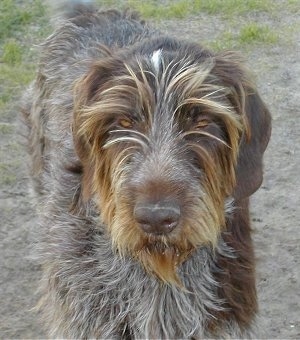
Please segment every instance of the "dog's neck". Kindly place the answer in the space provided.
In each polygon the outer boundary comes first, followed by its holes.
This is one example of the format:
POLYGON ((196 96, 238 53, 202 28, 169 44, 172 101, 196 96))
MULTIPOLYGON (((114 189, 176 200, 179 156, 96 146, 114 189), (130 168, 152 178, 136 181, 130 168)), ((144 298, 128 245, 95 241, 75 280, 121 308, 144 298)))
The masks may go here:
MULTIPOLYGON (((216 336, 217 332, 216 325, 220 330, 224 326, 220 320, 219 324, 215 322, 210 334, 207 333, 207 326, 214 319, 214 315, 225 311, 222 298, 218 296, 218 284, 214 277, 214 272, 218 270, 216 263, 216 256, 220 254, 225 257, 234 257, 233 250, 220 238, 217 248, 213 250, 208 247, 198 248, 178 269, 178 274, 183 284, 181 288, 177 286, 162 283, 157 278, 146 273, 139 262, 130 258, 122 259, 116 254, 106 255, 112 250, 108 239, 104 240, 103 236, 96 238, 95 250, 99 259, 103 258, 110 259, 111 263, 97 262, 98 272, 97 281, 99 285, 95 284, 94 290, 99 304, 102 308, 108 309, 110 314, 115 314, 112 318, 113 322, 107 324, 111 329, 107 330, 107 334, 112 334, 116 324, 120 324, 124 328, 129 320, 131 330, 134 334, 134 338, 141 338, 147 334, 147 338, 175 338, 181 334, 188 334, 197 338, 216 336), (168 313, 168 318, 165 317, 164 313, 168 313), (107 267, 112 268, 108 273, 107 267), (101 243, 97 247, 97 242, 101 243)), ((238 336, 238 326, 236 326, 238 336)))

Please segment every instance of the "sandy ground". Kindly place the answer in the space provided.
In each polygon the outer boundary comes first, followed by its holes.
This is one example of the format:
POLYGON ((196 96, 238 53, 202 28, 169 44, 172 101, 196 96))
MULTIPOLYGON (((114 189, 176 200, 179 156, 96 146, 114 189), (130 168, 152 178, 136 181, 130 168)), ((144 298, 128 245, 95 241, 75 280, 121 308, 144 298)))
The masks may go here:
MULTIPOLYGON (((260 307, 260 317, 262 326, 259 334, 259 338, 300 339, 300 282, 299 278, 300 242, 300 187, 299 183, 300 165, 300 114, 299 110, 300 96, 300 43, 296 30, 288 30, 288 44, 283 41, 270 47, 260 45, 249 49, 244 53, 250 67, 256 74, 259 91, 272 112, 273 118, 273 129, 272 138, 265 156, 265 179, 261 189, 252 197, 252 217, 257 258, 257 279, 260 307)), ((41 338, 45 336, 35 314, 31 310, 35 302, 34 295, 40 275, 40 270, 29 257, 35 230, 38 226, 34 211, 31 206, 28 194, 24 151, 15 142, 17 135, 13 132, 0 135, 1 161, 9 166, 11 174, 16 177, 15 181, 1 181, 0 202, 0 339, 19 338, 41 338)), ((184 21, 167 21, 160 27, 176 36, 185 37, 198 42, 213 39, 222 32, 222 21, 215 18, 203 15, 184 21)), ((273 25, 281 25, 283 30, 300 19, 295 15, 282 13, 282 21, 274 21, 273 25)), ((17 110, 12 110, 11 116, 6 123, 13 128, 17 126, 17 110)))

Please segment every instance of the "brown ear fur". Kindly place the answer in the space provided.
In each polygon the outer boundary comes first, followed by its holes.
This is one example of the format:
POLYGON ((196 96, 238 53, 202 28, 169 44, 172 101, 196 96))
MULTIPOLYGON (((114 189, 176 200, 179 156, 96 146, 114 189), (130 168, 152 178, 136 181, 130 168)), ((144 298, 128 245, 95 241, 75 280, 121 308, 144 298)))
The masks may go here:
POLYGON ((239 56, 231 52, 216 55, 216 65, 213 72, 223 83, 227 87, 231 89, 231 93, 228 97, 236 111, 243 117, 244 127, 244 131, 241 138, 236 168, 236 185, 233 193, 234 199, 239 199, 248 197, 254 193, 261 185, 263 177, 262 158, 270 137, 271 131, 271 116, 267 108, 261 99, 252 83, 247 70, 242 66, 242 62, 239 56))
POLYGON ((91 182, 91 177, 93 177, 95 164, 91 156, 91 143, 84 131, 81 131, 84 120, 84 110, 91 106, 95 102, 97 101, 97 97, 101 91, 105 90, 109 81, 114 75, 114 71, 119 66, 120 61, 111 57, 107 57, 98 62, 94 63, 90 68, 87 74, 80 79, 75 85, 74 92, 74 103, 73 126, 72 124, 74 146, 77 154, 79 157, 82 164, 83 172, 82 187, 84 200, 87 200, 92 194, 91 182))
POLYGON ((241 140, 237 165, 236 170, 236 177, 237 183, 234 192, 234 197, 237 199, 248 197, 254 193, 261 185, 263 178, 263 154, 270 138, 271 130, 271 118, 270 113, 258 94, 255 92, 253 93, 247 94, 245 105, 245 113, 249 122, 250 132, 249 139, 244 135, 241 140))

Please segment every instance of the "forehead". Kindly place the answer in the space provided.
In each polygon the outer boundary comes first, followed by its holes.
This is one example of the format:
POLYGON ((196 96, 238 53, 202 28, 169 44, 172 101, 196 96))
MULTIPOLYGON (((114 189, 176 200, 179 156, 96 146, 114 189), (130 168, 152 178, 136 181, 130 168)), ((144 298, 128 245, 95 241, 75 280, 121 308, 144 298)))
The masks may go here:
POLYGON ((156 101, 160 101, 164 100, 166 103, 170 103, 170 99, 180 102, 193 98, 199 98, 208 95, 212 96, 213 93, 218 93, 219 99, 223 89, 213 73, 214 63, 214 59, 211 57, 205 59, 197 60, 189 55, 183 54, 166 52, 162 49, 152 51, 147 55, 135 55, 128 63, 124 62, 126 73, 123 79, 128 80, 132 86, 137 88, 137 94, 142 95, 149 94, 149 96, 154 95, 156 101))
POLYGON ((135 82, 146 83, 152 87, 163 87, 166 91, 168 85, 174 91, 183 87, 191 89, 200 89, 202 83, 213 83, 214 76, 211 72, 214 66, 214 59, 211 57, 198 60, 186 53, 172 52, 161 49, 157 49, 146 55, 139 54, 133 55, 127 60, 122 61, 121 73, 123 77, 119 78, 117 75, 117 80, 134 80, 135 82), (123 68, 125 65, 125 75, 123 68))
POLYGON ((202 111, 203 107, 206 113, 215 115, 231 113, 232 109, 229 95, 230 89, 222 80, 216 69, 216 57, 203 53, 198 48, 172 49, 159 46, 145 51, 138 49, 125 51, 108 59, 107 66, 104 62, 104 77, 107 75, 107 82, 103 77, 103 66, 96 69, 101 86, 97 88, 99 106, 107 105, 107 111, 114 109, 115 114, 119 113, 134 116, 140 116, 144 121, 146 115, 151 120, 154 115, 178 117, 177 113, 183 112, 186 107, 189 113, 194 106, 202 111))

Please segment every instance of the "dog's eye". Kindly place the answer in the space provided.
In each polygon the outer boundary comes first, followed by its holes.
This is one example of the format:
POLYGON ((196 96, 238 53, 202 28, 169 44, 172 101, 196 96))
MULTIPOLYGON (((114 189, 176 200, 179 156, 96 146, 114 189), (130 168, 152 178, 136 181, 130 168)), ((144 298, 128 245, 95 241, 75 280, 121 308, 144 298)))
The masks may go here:
POLYGON ((210 120, 206 119, 202 119, 198 121, 197 121, 194 126, 194 129, 197 130, 203 129, 207 127, 210 124, 210 120))
POLYGON ((120 126, 126 129, 129 129, 133 127, 133 122, 131 120, 123 118, 121 118, 118 122, 120 126))
POLYGON ((191 128, 195 130, 200 130, 206 128, 211 122, 211 117, 205 113, 204 113, 202 109, 197 107, 193 107, 189 112, 189 115, 187 119, 187 122, 190 127, 191 128))

